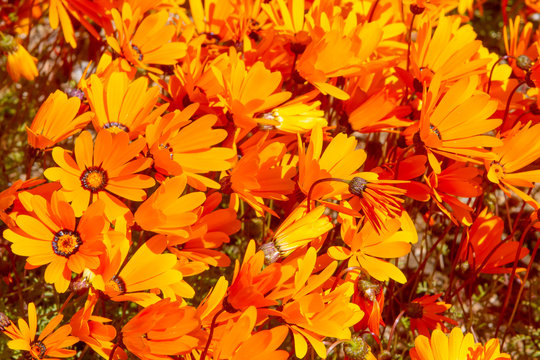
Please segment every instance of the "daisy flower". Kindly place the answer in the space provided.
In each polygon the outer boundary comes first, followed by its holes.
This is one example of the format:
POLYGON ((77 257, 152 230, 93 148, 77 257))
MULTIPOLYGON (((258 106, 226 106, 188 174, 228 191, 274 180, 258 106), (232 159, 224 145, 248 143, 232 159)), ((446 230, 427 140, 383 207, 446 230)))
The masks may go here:
POLYGON ((440 314, 451 308, 451 304, 447 304, 442 301, 437 301, 442 294, 435 294, 433 295, 426 295, 413 300, 411 303, 407 304, 405 315, 410 318, 411 328, 412 331, 418 331, 419 334, 427 336, 430 330, 437 329, 441 329, 445 331, 448 331, 442 322, 447 322, 453 325, 457 325, 457 322, 447 317, 440 314))
POLYGON ((34 195, 28 202, 32 208, 31 215, 20 215, 15 219, 16 227, 4 231, 4 237, 12 243, 12 250, 15 254, 27 257, 27 263, 33 268, 48 264, 45 273, 45 282, 54 284, 57 292, 65 292, 70 284, 72 272, 81 273, 85 268, 96 269, 99 264, 99 256, 104 250, 101 240, 104 232, 108 230, 108 225, 103 216, 104 202, 97 202, 87 209, 83 216, 77 221, 73 207, 61 199, 59 194, 55 191, 49 203, 42 196, 34 195))
POLYGON ((93 113, 89 112, 77 116, 80 108, 81 102, 79 98, 75 97, 68 97, 64 92, 57 90, 47 98, 38 111, 30 127, 26 127, 29 145, 33 148, 43 150, 47 149, 61 141, 81 131, 91 120, 93 113))
POLYGON ((12 339, 7 344, 10 349, 26 351, 30 358, 35 360, 48 359, 53 360, 57 358, 67 358, 76 355, 76 350, 65 349, 79 341, 78 338, 70 335, 71 331, 71 325, 63 325, 55 331, 54 330, 63 319, 63 315, 59 314, 49 321, 49 322, 37 338, 37 315, 34 303, 28 303, 28 323, 23 319, 18 319, 18 327, 8 319, 4 318, 0 315, 0 331, 12 339))
POLYGON ((410 355, 412 360, 474 360, 493 360, 510 359, 510 355, 500 352, 500 347, 498 339, 491 339, 484 345, 475 342, 472 334, 468 333, 464 335, 459 327, 454 327, 448 337, 440 329, 435 329, 429 338, 423 335, 418 336, 415 340, 415 347, 410 350, 410 355))
POLYGON ((113 134, 108 131, 102 130, 98 134, 94 144, 91 134, 86 131, 80 134, 75 141, 75 158, 66 150, 56 146, 52 152, 53 159, 60 167, 51 167, 45 170, 44 174, 47 179, 60 182, 62 186, 62 192, 72 204, 76 216, 80 216, 91 202, 101 199, 106 203, 105 213, 109 219, 114 219, 128 212, 128 208, 118 197, 139 202, 146 198, 145 188, 152 187, 155 182, 150 176, 138 174, 137 173, 150 167, 152 159, 137 157, 145 145, 145 139, 141 138, 130 143, 128 133, 113 134))
POLYGON ((18 82, 21 76, 28 80, 32 80, 39 74, 36 65, 37 59, 29 54, 27 50, 10 35, 5 35, 0 32, 0 52, 5 52, 7 56, 6 68, 9 75, 14 82, 18 82))

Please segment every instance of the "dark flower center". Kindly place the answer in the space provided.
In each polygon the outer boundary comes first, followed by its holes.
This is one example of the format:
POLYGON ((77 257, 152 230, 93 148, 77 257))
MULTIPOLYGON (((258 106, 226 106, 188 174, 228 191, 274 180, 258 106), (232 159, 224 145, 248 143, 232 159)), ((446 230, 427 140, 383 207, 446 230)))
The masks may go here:
POLYGON ((132 45, 133 50, 138 54, 138 61, 142 61, 143 59, 143 55, 141 51, 136 45, 132 45))
POLYGON ((39 359, 43 358, 44 355, 47 350, 46 346, 40 341, 38 340, 31 343, 31 352, 36 355, 39 359))
POLYGON ((81 245, 82 245, 82 241, 78 232, 64 229, 57 232, 54 237, 52 244, 53 250, 55 254, 68 258, 72 255, 76 253, 81 245))
POLYGON ((221 192, 225 194, 230 194, 234 192, 232 188, 231 176, 226 176, 221 179, 220 180, 219 182, 221 186, 221 192))
POLYGON ((430 130, 437 135, 438 139, 441 140, 442 140, 441 135, 439 131, 435 126, 431 125, 430 126, 430 130))
POLYGON ((129 128, 123 124, 122 124, 118 122, 108 122, 102 127, 105 129, 111 129, 115 133, 119 132, 114 130, 119 130, 125 132, 129 132, 129 128))
POLYGON ((126 285, 123 279, 119 276, 115 275, 108 281, 107 286, 113 291, 119 293, 117 294, 122 294, 126 292, 126 285))
POLYGON ((80 178, 81 183, 84 188, 92 192, 99 192, 105 188, 108 182, 108 177, 107 172, 100 167, 90 167, 85 170, 82 174, 80 178))
POLYGON ((411 318, 418 319, 423 317, 423 309, 424 309, 423 305, 419 303, 412 302, 407 305, 407 306, 405 314, 409 317, 411 318))

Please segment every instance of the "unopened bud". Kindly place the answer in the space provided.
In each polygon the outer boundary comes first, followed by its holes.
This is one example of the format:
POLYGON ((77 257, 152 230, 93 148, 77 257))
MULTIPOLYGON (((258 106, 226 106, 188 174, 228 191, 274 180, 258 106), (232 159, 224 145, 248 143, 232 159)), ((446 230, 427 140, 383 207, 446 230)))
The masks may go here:
POLYGON ((8 327, 11 323, 11 322, 8 317, 4 313, 0 312, 0 331, 4 331, 6 327, 8 327))
POLYGON ((277 262, 280 258, 281 257, 279 251, 276 247, 273 241, 270 242, 262 245, 260 248, 263 252, 264 253, 265 263, 269 265, 270 264, 277 262))
POLYGON ((345 355, 351 359, 362 360, 366 359, 371 350, 368 344, 363 340, 361 336, 357 335, 353 335, 351 339, 345 343, 344 349, 345 355))
POLYGON ((361 197, 363 196, 363 192, 366 188, 368 181, 360 177, 354 177, 349 183, 349 192, 354 195, 361 197))
POLYGON ((532 64, 532 60, 527 56, 525 55, 521 55, 517 57, 516 62, 517 66, 521 69, 525 71, 527 71, 531 68, 532 64))
POLYGON ((419 15, 423 13, 425 9, 424 7, 415 4, 411 4, 410 7, 411 12, 416 15, 419 15))

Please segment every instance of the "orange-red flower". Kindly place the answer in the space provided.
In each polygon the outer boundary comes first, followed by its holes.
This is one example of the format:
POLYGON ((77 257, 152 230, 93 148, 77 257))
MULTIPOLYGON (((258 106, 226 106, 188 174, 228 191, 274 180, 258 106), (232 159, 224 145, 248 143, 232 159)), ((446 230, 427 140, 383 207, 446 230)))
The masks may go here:
POLYGON ((28 323, 23 319, 18 320, 18 327, 9 320, 0 323, 0 331, 12 339, 7 345, 10 349, 26 351, 30 358, 36 360, 47 359, 54 360, 58 358, 67 358, 76 355, 76 350, 65 349, 79 341, 77 337, 70 336, 71 330, 71 325, 63 325, 55 331, 54 329, 59 325, 63 318, 62 313, 51 319, 43 330, 42 330, 37 338, 37 317, 35 305, 32 302, 28 304, 28 323))
POLYGON ((365 315, 359 322, 354 325, 355 332, 361 331, 367 328, 376 336, 380 336, 380 325, 385 326, 384 322, 382 319, 382 312, 384 305, 384 290, 380 284, 364 279, 360 276, 358 276, 354 282, 355 286, 354 294, 352 298, 352 302, 358 305, 365 315))
POLYGON ((80 216, 90 203, 100 199, 105 202, 105 213, 110 220, 129 212, 128 208, 117 196, 130 200, 141 201, 146 198, 145 188, 152 187, 155 182, 151 177, 137 173, 148 168, 152 161, 147 158, 136 158, 145 146, 145 140, 141 138, 130 143, 128 133, 113 134, 103 129, 98 134, 93 144, 91 133, 85 131, 79 135, 75 142, 75 159, 68 152, 60 147, 55 147, 52 152, 53 158, 60 167, 51 167, 45 170, 44 174, 49 180, 58 181, 62 184, 62 192, 72 204, 76 216, 80 216))
MULTIPOLYGON (((522 259, 529 253, 526 248, 519 248, 519 243, 516 241, 507 241, 503 242, 502 238, 504 227, 503 219, 488 212, 487 208, 481 212, 472 225, 467 231, 467 236, 462 245, 459 257, 461 261, 467 261, 472 271, 484 273, 508 273, 512 272, 512 268, 508 268, 502 267, 516 260, 517 251, 519 251, 518 259, 522 259)), ((517 268, 516 271, 525 271, 525 268, 517 268)))
POLYGON ((194 224, 197 219, 196 209, 205 202, 205 195, 201 192, 193 192, 183 195, 187 182, 187 177, 183 175, 166 179, 154 193, 144 202, 139 206, 135 214, 134 219, 143 229, 162 234, 176 235, 186 238, 188 235, 187 227, 194 224))
POLYGON ((405 314, 410 318, 411 328, 412 331, 417 331, 421 335, 428 336, 430 331, 436 329, 441 329, 446 332, 447 330, 443 322, 447 322, 453 325, 457 325, 456 321, 440 314, 449 309, 453 306, 442 301, 437 301, 441 294, 435 294, 433 295, 426 295, 415 299, 410 303, 407 306, 405 314))
POLYGON ((19 215, 16 219, 16 227, 5 231, 3 236, 12 243, 12 251, 16 254, 27 257, 27 263, 32 267, 37 267, 48 264, 45 273, 45 282, 54 283, 57 292, 65 292, 70 284, 72 272, 81 273, 85 268, 96 269, 99 264, 99 255, 105 250, 101 241, 104 232, 108 230, 108 225, 103 216, 104 206, 103 202, 97 202, 87 209, 78 222, 74 210, 70 204, 62 200, 58 192, 54 193, 50 202, 37 195, 32 196, 29 202, 31 215, 19 215))
POLYGON ((68 98, 66 94, 59 90, 57 90, 47 98, 38 111, 30 127, 26 127, 29 145, 36 149, 44 150, 49 148, 61 141, 81 131, 90 121, 93 115, 90 111, 77 116, 78 114, 81 102, 79 98, 75 97, 68 98))
POLYGON ((237 262, 235 268, 233 280, 229 288, 226 301, 234 310, 244 310, 251 306, 255 306, 256 308, 267 307, 278 304, 275 300, 266 297, 275 288, 281 277, 281 265, 278 263, 274 263, 263 269, 264 263, 264 255, 262 251, 255 252, 255 243, 250 240, 241 267, 237 262))
POLYGON ((227 137, 227 130, 213 128, 218 119, 215 115, 207 114, 195 120, 189 120, 198 108, 198 104, 191 104, 182 111, 176 111, 159 118, 146 128, 146 139, 150 153, 154 159, 154 166, 161 176, 186 174, 188 185, 200 190, 204 190, 208 187, 216 189, 220 187, 219 183, 207 177, 202 175, 212 171, 224 171, 230 169, 232 164, 229 160, 237 154, 233 149, 215 146, 227 137))
POLYGON ((277 141, 266 141, 267 133, 261 133, 263 136, 252 146, 242 149, 244 154, 229 173, 229 174, 220 180, 222 187, 221 191, 224 193, 233 193, 253 207, 259 216, 263 216, 266 211, 277 217, 277 215, 274 210, 265 205, 264 199, 270 199, 283 201, 288 199, 287 195, 293 194, 295 183, 292 179, 296 174, 296 169, 294 165, 287 163, 287 149, 285 144, 277 141))
MULTIPOLYGON (((94 291, 90 290, 88 297, 83 307, 72 316, 70 323, 72 330, 72 334, 84 342, 105 359, 109 359, 114 345, 111 341, 116 337, 116 330, 113 325, 104 324, 112 320, 92 314, 100 296, 94 291)), ((116 348, 114 355, 110 360, 126 360, 127 356, 122 348, 116 348)))
POLYGON ((187 306, 181 306, 181 302, 178 301, 172 302, 168 299, 164 299, 143 309, 122 328, 122 340, 128 351, 134 354, 141 359, 170 359, 169 355, 182 355, 188 353, 201 344, 204 339, 204 332, 200 331, 200 320, 197 316, 195 308, 187 306))
POLYGON ((101 5, 89 0, 50 0, 49 9, 49 21, 52 28, 56 29, 60 23, 65 41, 69 43, 74 49, 77 46, 73 26, 70 15, 80 22, 93 36, 99 39, 100 37, 98 33, 86 17, 99 24, 103 25, 102 17, 105 12, 101 5))

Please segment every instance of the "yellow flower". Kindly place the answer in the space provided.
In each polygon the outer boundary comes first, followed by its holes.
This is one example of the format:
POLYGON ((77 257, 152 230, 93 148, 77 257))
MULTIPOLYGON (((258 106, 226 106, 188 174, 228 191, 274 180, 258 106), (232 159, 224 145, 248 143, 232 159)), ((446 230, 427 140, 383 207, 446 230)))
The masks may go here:
POLYGON ((6 68, 9 75, 13 81, 18 82, 21 76, 28 80, 32 80, 39 74, 36 66, 37 58, 31 56, 28 52, 19 42, 9 35, 0 34, 0 51, 7 53, 7 59, 6 68))

